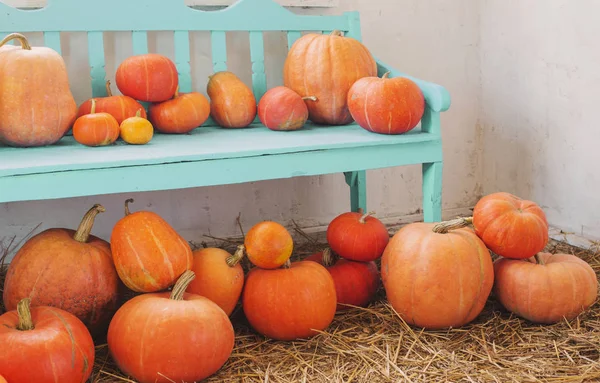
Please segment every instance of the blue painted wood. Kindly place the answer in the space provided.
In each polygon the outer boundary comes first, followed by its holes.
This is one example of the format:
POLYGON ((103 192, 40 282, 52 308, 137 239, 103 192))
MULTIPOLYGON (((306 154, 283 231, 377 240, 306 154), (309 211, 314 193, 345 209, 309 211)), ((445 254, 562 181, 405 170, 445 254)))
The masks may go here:
MULTIPOLYGON (((370 133, 355 125, 320 128, 309 123, 303 130, 292 132, 272 132, 256 121, 249 129, 231 130, 214 127, 204 127, 186 135, 156 135, 147 146, 131 146, 120 141, 108 147, 90 148, 77 144, 70 135, 51 147, 19 149, 0 146, 0 202, 47 199, 137 191, 164 190, 301 176, 343 172, 350 187, 351 210, 366 209, 366 170, 412 164, 423 164, 423 208, 426 221, 441 220, 442 158, 440 113, 450 108, 450 95, 444 87, 401 73, 377 59, 379 76, 389 71, 392 77, 403 76, 414 80, 423 92, 427 104, 420 128, 399 136, 387 136, 370 133), (190 177, 186 174, 202 174, 198 177, 190 177)), ((191 91, 189 31, 211 31, 213 72, 227 70, 226 31, 249 31, 252 69, 252 88, 258 101, 267 89, 264 65, 264 31, 285 31, 289 47, 306 31, 329 33, 333 30, 342 30, 346 36, 361 40, 361 28, 359 12, 349 12, 334 16, 313 16, 297 15, 270 0, 242 0, 223 10, 207 12, 186 7, 182 0, 104 0, 102 6, 90 12, 88 3, 78 0, 49 0, 48 6, 40 10, 24 11, 0 4, 0 37, 12 32, 44 32, 44 44, 61 52, 60 32, 79 31, 88 32, 88 51, 93 97, 106 96, 103 31, 130 31, 132 35, 132 54, 148 53, 148 31, 173 31, 176 64, 180 80, 180 92, 191 91), (137 14, 145 17, 130 17, 137 14)), ((210 118, 205 125, 213 124, 210 118)))

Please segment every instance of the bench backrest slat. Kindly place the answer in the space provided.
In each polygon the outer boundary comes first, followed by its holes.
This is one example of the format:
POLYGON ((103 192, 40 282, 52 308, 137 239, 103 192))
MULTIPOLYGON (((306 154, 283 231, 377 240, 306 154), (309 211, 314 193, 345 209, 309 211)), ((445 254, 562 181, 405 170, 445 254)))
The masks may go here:
POLYGON ((191 59, 190 54, 190 48, 189 31, 174 31, 174 40, 175 62, 179 77, 179 91, 182 93, 187 93, 192 91, 192 87, 191 68, 190 63, 191 59))
POLYGON ((299 39, 302 35, 301 36, 301 32, 297 31, 288 31, 287 34, 288 48, 291 48, 295 41, 299 39))
POLYGON ((227 61, 226 38, 226 33, 222 31, 212 31, 211 34, 211 48, 213 67, 213 71, 216 72, 223 71, 227 70, 227 61))
POLYGON ((50 31, 46 31, 48 32, 44 32, 44 42, 45 46, 46 46, 53 49, 59 53, 60 55, 61 53, 61 47, 60 32, 50 31))
POLYGON ((107 96, 106 87, 105 55, 104 48, 104 39, 103 32, 88 32, 87 36, 88 38, 88 54, 90 70, 92 94, 92 97, 103 97, 107 96))
POLYGON ((267 90, 267 86, 265 70, 264 45, 263 32, 253 31, 249 32, 250 48, 252 76, 253 92, 257 100, 261 98, 267 90))
POLYGON ((148 40, 146 31, 132 31, 132 51, 133 55, 137 55, 144 54, 148 53, 148 40))

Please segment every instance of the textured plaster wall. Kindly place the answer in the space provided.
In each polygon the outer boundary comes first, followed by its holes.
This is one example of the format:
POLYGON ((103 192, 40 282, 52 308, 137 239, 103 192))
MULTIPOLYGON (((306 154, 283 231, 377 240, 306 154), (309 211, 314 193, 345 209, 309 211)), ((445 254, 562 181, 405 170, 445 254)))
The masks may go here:
MULTIPOLYGON (((442 116, 445 161, 443 207, 450 210, 472 206, 481 192, 481 137, 478 128, 480 86, 479 43, 479 0, 410 0, 399 2, 384 0, 344 0, 339 7, 327 9, 295 9, 299 14, 340 13, 347 10, 360 10, 362 19, 363 41, 375 55, 397 68, 421 78, 440 83, 448 88, 452 96, 452 108, 442 116)), ((189 240, 200 241, 207 232, 219 236, 238 234, 235 218, 241 212, 242 224, 247 228, 259 220, 272 219, 288 225, 292 219, 304 226, 326 225, 333 217, 349 208, 349 193, 342 174, 162 192, 135 193, 35 202, 0 203, 0 238, 16 235, 18 240, 41 222, 41 229, 58 226, 75 227, 83 214, 93 203, 100 202, 107 208, 107 212, 98 217, 94 233, 108 240, 113 224, 123 215, 122 202, 131 196, 136 200, 131 209, 150 209, 160 214, 189 240)), ((418 212, 421 206, 421 176, 420 165, 368 172, 368 205, 381 216, 393 222, 401 217, 418 212)), ((63 51, 69 70, 74 95, 79 104, 91 96, 87 58, 85 33, 74 33, 63 37, 63 51)), ((211 72, 210 43, 208 33, 193 34, 192 49, 192 62, 195 90, 205 92, 207 77, 211 72)), ((247 33, 230 33, 227 38, 231 69, 250 85, 251 79, 247 33)), ((284 34, 269 34, 266 38, 268 87, 282 84, 281 73, 286 50, 284 34)), ((105 35, 107 58, 107 78, 112 79, 118 63, 130 54, 131 39, 124 33, 105 35)), ((158 33, 151 36, 150 50, 173 56, 172 44, 167 33, 158 33)), ((42 35, 33 34, 33 43, 42 44, 42 35)), ((202 174, 189 174, 188 177, 202 177, 202 174)), ((118 92, 113 81, 113 92, 118 92)))

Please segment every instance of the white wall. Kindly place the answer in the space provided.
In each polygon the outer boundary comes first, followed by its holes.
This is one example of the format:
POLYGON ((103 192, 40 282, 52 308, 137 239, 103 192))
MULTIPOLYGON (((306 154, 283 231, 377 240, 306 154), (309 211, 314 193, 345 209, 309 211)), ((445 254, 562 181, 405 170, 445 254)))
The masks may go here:
MULTIPOLYGON (((481 149, 481 138, 477 126, 480 90, 479 67, 479 0, 407 0, 400 2, 385 0, 345 0, 340 7, 329 9, 296 9, 300 14, 340 13, 346 10, 360 10, 362 15, 363 41, 375 55, 399 69, 421 78, 440 83, 448 88, 452 96, 452 108, 442 116, 445 161, 443 203, 445 210, 472 206, 481 192, 481 149)), ((349 209, 349 193, 342 174, 328 176, 310 177, 174 191, 138 193, 36 202, 32 201, 0 204, 0 238, 15 235, 19 238, 25 235, 35 226, 42 222, 41 229, 49 227, 76 227, 83 213, 94 203, 100 202, 109 210, 98 218, 94 233, 108 240, 112 226, 122 215, 122 202, 130 196, 136 200, 131 209, 150 209, 159 213, 189 240, 201 241, 203 234, 226 236, 238 233, 235 219, 240 211, 246 229, 259 220, 272 219, 287 224, 293 219, 303 226, 325 225, 336 215, 349 209)), ((368 207, 377 211, 380 217, 396 218, 417 212, 421 206, 421 179, 420 166, 406 167, 368 172, 368 207)), ((91 96, 85 47, 86 37, 82 32, 63 37, 63 51, 69 70, 74 95, 79 103, 91 96)), ((210 46, 207 34, 194 34, 192 46, 195 90, 205 92, 207 77, 211 72, 210 46)), ((281 72, 286 50, 284 35, 274 35, 266 39, 268 87, 282 84, 281 72)), ((231 69, 251 84, 247 34, 233 33, 228 38, 231 69)), ((107 78, 113 78, 116 65, 129 54, 130 38, 125 34, 109 34, 105 41, 107 52, 107 78)), ((172 56, 173 50, 168 35, 159 33, 151 38, 150 49, 172 56)), ((41 35, 35 35, 33 43, 42 43, 41 35)), ((200 173, 188 177, 202 177, 200 173)))
POLYGON ((547 0, 543 1, 487 0, 481 5, 481 76, 482 80, 481 123, 483 130, 483 184, 485 193, 501 190, 509 191, 538 202, 544 209, 551 224, 566 231, 592 238, 600 239, 600 173, 600 134, 598 115, 600 99, 600 48, 598 44, 600 4, 597 0, 547 0))

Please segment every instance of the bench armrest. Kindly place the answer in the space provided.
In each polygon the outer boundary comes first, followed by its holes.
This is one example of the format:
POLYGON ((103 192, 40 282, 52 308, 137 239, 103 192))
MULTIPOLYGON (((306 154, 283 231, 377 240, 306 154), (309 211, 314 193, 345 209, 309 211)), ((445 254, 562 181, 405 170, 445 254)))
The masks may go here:
POLYGON ((393 69, 386 64, 377 59, 378 73, 380 77, 386 72, 390 72, 389 78, 398 77, 405 77, 415 82, 420 88, 423 93, 426 103, 434 112, 443 112, 449 109, 451 102, 451 98, 449 92, 442 86, 435 83, 424 81, 393 69))

